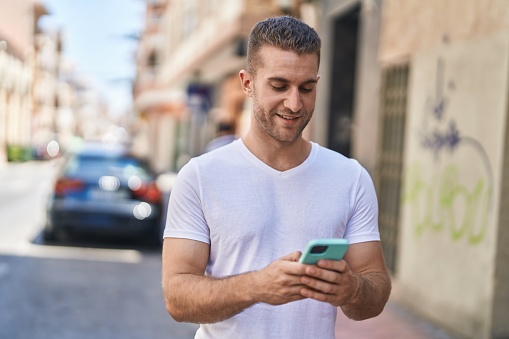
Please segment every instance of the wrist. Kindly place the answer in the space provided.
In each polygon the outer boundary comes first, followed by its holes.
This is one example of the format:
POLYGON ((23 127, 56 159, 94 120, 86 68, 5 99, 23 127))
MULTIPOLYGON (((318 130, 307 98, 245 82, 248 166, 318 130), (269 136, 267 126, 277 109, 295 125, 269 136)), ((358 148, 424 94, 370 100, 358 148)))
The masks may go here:
POLYGON ((240 294, 239 298, 244 302, 252 304, 259 302, 259 295, 257 287, 256 271, 252 272, 249 272, 241 275, 238 277, 242 279, 238 290, 240 294))

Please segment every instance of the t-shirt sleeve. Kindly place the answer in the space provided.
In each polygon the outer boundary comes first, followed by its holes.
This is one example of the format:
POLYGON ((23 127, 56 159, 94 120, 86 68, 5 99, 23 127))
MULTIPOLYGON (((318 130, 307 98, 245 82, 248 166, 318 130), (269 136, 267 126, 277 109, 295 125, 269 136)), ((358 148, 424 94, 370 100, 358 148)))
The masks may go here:
POLYGON ((380 240, 380 235, 378 225, 378 204, 375 189, 371 178, 365 169, 361 167, 359 178, 356 186, 353 191, 352 209, 353 213, 347 224, 345 235, 344 237, 349 240, 350 243, 355 243, 380 240))
POLYGON ((210 233, 202 209, 201 198, 201 194, 198 169, 193 160, 192 160, 180 170, 171 192, 165 229, 162 237, 182 238, 195 240, 210 244, 210 233))

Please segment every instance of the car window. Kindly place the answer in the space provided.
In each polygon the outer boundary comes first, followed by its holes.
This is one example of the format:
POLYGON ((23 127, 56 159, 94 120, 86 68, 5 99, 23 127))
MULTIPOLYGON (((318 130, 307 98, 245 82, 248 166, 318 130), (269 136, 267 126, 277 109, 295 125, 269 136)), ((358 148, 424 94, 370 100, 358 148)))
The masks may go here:
POLYGON ((118 158, 96 157, 83 157, 77 156, 70 159, 65 171, 67 175, 79 177, 92 176, 113 175, 122 178, 128 178, 132 176, 137 176, 141 179, 145 179, 149 177, 148 171, 134 158, 118 158))

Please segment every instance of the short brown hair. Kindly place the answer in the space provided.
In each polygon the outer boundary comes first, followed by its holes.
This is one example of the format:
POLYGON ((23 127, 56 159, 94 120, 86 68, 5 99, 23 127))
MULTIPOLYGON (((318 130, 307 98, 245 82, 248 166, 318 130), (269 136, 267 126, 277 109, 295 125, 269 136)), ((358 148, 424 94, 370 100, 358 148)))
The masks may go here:
POLYGON ((318 66, 320 62, 320 56, 321 40, 316 31, 305 23, 295 18, 288 16, 280 16, 271 18, 258 22, 253 28, 249 36, 247 52, 247 71, 254 75, 261 62, 259 52, 264 45, 268 45, 276 47, 286 51, 290 51, 299 54, 316 53, 318 57, 318 66))

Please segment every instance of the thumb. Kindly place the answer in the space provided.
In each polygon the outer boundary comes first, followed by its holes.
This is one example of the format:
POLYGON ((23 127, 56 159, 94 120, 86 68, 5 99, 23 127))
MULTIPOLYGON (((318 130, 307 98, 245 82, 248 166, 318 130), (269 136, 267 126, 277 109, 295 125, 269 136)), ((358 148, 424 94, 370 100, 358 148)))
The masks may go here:
POLYGON ((302 254, 300 251, 296 251, 282 257, 281 260, 291 261, 293 262, 297 262, 302 254))

